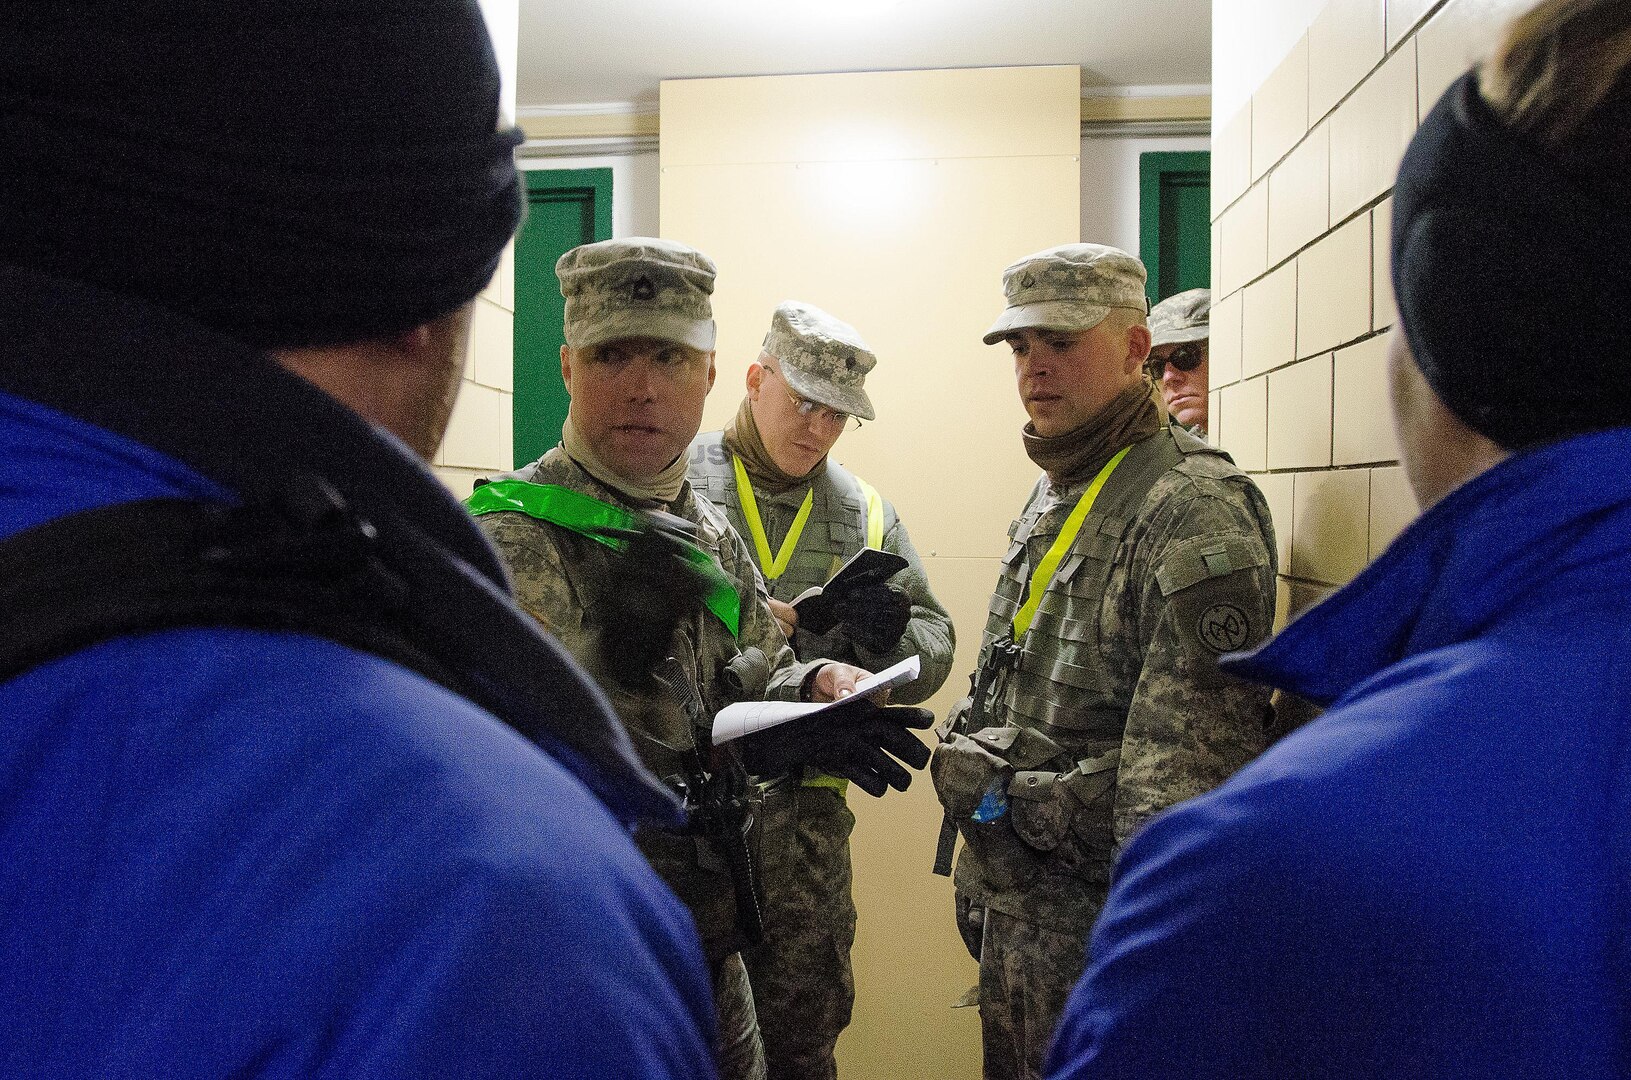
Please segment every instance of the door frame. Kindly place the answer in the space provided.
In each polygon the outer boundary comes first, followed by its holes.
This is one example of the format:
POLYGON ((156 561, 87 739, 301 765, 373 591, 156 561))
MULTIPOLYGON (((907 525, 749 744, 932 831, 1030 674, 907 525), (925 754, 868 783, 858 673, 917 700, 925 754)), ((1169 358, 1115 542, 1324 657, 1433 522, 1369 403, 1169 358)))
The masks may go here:
MULTIPOLYGON (((602 167, 582 169, 537 169, 521 170, 528 208, 543 202, 576 200, 590 203, 592 242, 611 239, 612 233, 613 168, 602 167)), ((528 368, 524 361, 529 357, 537 359, 544 354, 553 355, 552 343, 523 341, 518 322, 512 349, 512 373, 514 392, 512 403, 515 436, 512 448, 514 467, 518 468, 535 459, 537 454, 522 450, 523 442, 521 435, 536 414, 538 390, 537 368, 528 368)))
MULTIPOLYGON (((1210 178, 1210 151, 1151 151, 1140 154, 1139 165, 1140 214, 1139 253, 1147 271, 1147 294, 1152 305, 1164 298, 1157 295, 1161 274, 1161 191, 1169 174, 1203 174, 1210 178)), ((1211 246, 1209 236, 1205 250, 1210 261, 1211 246)))

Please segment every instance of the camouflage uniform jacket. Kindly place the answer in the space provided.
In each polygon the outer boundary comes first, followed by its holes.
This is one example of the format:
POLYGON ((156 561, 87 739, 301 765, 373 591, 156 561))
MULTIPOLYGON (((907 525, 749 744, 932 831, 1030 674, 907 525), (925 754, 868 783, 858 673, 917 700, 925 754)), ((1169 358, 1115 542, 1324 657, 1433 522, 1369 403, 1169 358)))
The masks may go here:
MULTIPOLYGON (((806 677, 823 661, 801 664, 796 660, 771 613, 751 555, 720 512, 686 485, 668 511, 697 525, 699 545, 713 553, 742 598, 739 635, 735 639, 718 619, 704 608, 675 634, 674 654, 692 676, 708 718, 732 701, 719 673, 741 648, 758 647, 770 662, 771 676, 766 698, 797 700, 806 677)), ((591 617, 599 591, 618 587, 620 554, 598 542, 518 512, 482 514, 477 520, 501 552, 514 578, 519 604, 545 626, 591 672, 597 671, 600 628, 591 617)), ((647 829, 635 839, 658 873, 691 909, 712 962, 737 949, 734 894, 728 866, 705 839, 647 829)), ((694 729, 680 705, 665 693, 633 694, 598 678, 647 766, 660 778, 683 776, 710 757, 711 737, 706 729, 694 729)), ((602 485, 557 447, 529 466, 498 478, 560 486, 613 504, 632 505, 618 493, 602 485)))
MULTIPOLYGON (((1267 746, 1268 690, 1219 673, 1217 655, 1257 644, 1271 630, 1275 590, 1275 547, 1268 509, 1257 487, 1220 452, 1180 430, 1164 428, 1132 449, 1107 483, 1043 597, 1014 670, 996 683, 978 726, 1010 725, 992 744, 1011 766, 1008 813, 988 826, 959 823, 968 841, 957 863, 955 884, 971 901, 1062 932, 1085 934, 1102 905, 1115 852, 1145 820, 1170 805, 1212 789, 1267 746), (969 829, 993 831, 995 847, 974 842, 969 829)), ((982 641, 982 665, 1024 601, 1029 575, 1055 540, 1090 478, 1057 491, 1044 475, 1014 525, 982 641)))
MULTIPOLYGON (((766 537, 773 550, 783 541, 809 490, 813 492, 811 513, 785 572, 767 585, 771 596, 788 603, 810 588, 823 585, 842 564, 867 544, 867 497, 857 477, 831 461, 809 488, 798 487, 776 496, 755 492, 766 537)), ((798 657, 825 656, 876 672, 915 654, 922 658, 920 679, 891 693, 893 703, 909 705, 927 700, 942 686, 952 667, 955 635, 949 615, 931 591, 924 568, 892 504, 883 499, 882 549, 903 556, 910 565, 890 581, 905 591, 912 604, 911 621, 895 649, 876 653, 853 642, 840 626, 821 636, 797 629, 792 644, 798 657)), ((725 511, 733 528, 744 538, 749 535, 731 459, 717 431, 701 435, 690 450, 690 481, 708 500, 725 511)))

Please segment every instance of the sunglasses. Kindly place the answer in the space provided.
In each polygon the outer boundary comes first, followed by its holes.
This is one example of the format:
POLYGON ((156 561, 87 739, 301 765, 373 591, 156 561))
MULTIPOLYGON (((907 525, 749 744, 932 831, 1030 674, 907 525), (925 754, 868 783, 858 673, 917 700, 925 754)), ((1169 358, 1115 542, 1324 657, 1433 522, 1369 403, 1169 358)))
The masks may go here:
POLYGON ((1187 342, 1176 346, 1170 355, 1163 359, 1152 357, 1146 361, 1146 368, 1154 380, 1159 381, 1163 378, 1165 365, 1170 364, 1181 372, 1187 373, 1196 369, 1207 358, 1202 342, 1187 342))

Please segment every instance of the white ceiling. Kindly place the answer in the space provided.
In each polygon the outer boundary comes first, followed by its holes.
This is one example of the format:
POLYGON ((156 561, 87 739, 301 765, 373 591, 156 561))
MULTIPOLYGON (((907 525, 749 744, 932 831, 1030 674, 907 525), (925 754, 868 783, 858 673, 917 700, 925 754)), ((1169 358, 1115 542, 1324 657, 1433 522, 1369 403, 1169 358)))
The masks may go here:
POLYGON ((517 105, 522 109, 612 103, 656 108, 660 79, 675 78, 1041 64, 1080 64, 1085 86, 1205 85, 1211 81, 1211 0, 521 0, 517 105))

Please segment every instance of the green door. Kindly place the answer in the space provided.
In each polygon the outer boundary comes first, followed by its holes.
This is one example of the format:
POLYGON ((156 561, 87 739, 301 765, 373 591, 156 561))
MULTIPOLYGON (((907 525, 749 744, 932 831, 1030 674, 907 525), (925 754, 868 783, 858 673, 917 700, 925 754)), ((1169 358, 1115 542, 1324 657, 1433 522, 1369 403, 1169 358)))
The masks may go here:
POLYGON ((1140 154, 1140 256, 1149 272, 1147 290, 1151 304, 1184 290, 1208 287, 1210 280, 1210 152, 1155 152, 1140 154))
POLYGON ((524 171, 529 214, 516 240, 513 416, 515 468, 532 462, 559 442, 569 399, 560 374, 559 354, 563 338, 564 303, 553 268, 563 253, 581 244, 607 239, 611 236, 612 171, 608 169, 581 170, 544 169, 524 171))

